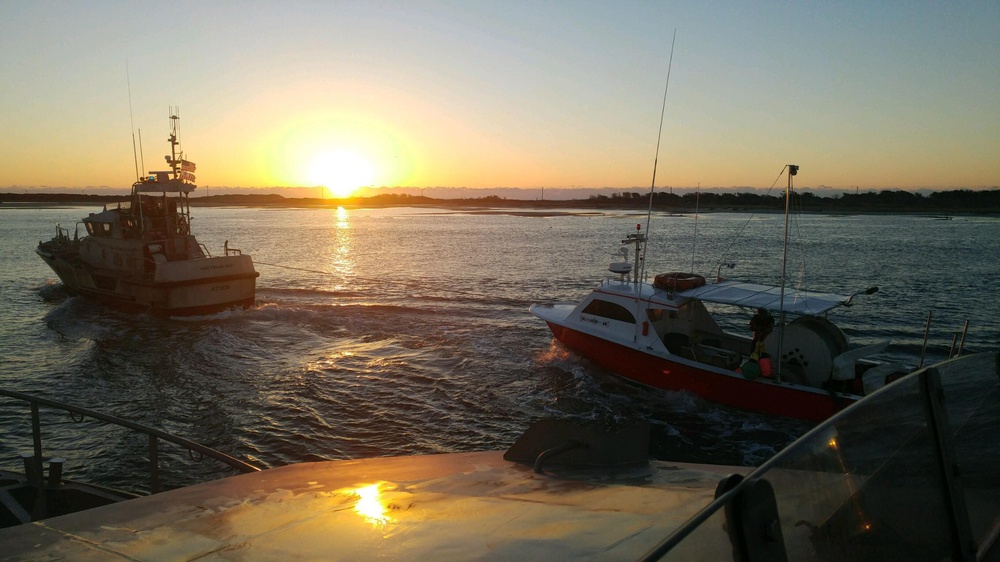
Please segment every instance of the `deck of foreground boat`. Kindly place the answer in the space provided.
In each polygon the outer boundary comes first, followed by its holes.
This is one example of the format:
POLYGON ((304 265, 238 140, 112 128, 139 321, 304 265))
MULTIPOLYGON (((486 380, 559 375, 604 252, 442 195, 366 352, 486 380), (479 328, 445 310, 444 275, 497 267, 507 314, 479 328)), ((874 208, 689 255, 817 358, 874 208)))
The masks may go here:
POLYGON ((268 560, 404 558, 413 559, 505 559, 638 558, 712 501, 718 482, 729 473, 749 473, 752 469, 651 461, 650 466, 620 473, 607 481, 556 479, 534 473, 531 467, 504 461, 502 452, 479 452, 297 464, 213 481, 0 531, 1 559, 100 560, 117 557, 139 560, 192 560, 207 557, 268 560))
MULTIPOLYGON (((889 384, 823 422, 756 469, 648 461, 648 425, 641 422, 612 433, 562 420, 538 420, 507 451, 445 454, 296 464, 232 477, 0 529, 0 560, 190 560, 213 559, 286 560, 311 559, 628 559, 715 562, 719 560, 916 561, 967 560, 1000 562, 1000 449, 994 447, 1000 424, 1000 353, 978 353, 931 365, 889 384)), ((35 477, 42 473, 39 462, 26 463, 35 477)), ((34 431, 35 449, 41 455, 40 431, 34 431)), ((41 488, 63 487, 57 481, 41 488)))

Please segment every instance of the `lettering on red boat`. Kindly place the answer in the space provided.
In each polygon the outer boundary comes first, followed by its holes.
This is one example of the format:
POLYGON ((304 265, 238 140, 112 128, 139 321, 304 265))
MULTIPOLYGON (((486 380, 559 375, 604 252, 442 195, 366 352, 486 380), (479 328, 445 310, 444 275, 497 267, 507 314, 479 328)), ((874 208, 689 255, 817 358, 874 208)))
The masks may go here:
POLYGON ((607 321, 601 321, 594 318, 589 318, 581 316, 581 321, 583 321, 588 322, 593 324, 607 327, 609 325, 607 321))

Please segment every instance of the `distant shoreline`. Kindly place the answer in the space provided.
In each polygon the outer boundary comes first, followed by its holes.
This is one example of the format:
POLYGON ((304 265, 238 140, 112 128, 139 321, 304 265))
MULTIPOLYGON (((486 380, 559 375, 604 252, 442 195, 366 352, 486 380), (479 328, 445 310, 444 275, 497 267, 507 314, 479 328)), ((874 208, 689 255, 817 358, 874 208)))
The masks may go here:
MULTIPOLYGON (((523 209, 534 217, 541 213, 563 214, 560 210, 611 210, 645 212, 649 207, 649 197, 636 193, 624 193, 569 200, 530 200, 510 199, 494 196, 466 199, 437 199, 428 197, 394 194, 338 199, 288 198, 275 194, 236 195, 232 194, 190 198, 191 205, 197 207, 326 208, 337 207, 426 207, 485 211, 498 208, 523 209)), ((965 190, 933 193, 927 197, 905 193, 886 191, 880 193, 846 194, 838 198, 825 198, 796 193, 792 203, 796 212, 836 214, 864 214, 883 213, 932 215, 1000 215, 1000 189, 983 191, 965 190)), ((735 194, 718 194, 712 193, 676 195, 656 192, 652 207, 656 212, 784 212, 784 197, 741 193, 735 194)), ((23 208, 54 208, 70 205, 104 205, 128 200, 129 196, 44 193, 0 193, 0 209, 23 208)))

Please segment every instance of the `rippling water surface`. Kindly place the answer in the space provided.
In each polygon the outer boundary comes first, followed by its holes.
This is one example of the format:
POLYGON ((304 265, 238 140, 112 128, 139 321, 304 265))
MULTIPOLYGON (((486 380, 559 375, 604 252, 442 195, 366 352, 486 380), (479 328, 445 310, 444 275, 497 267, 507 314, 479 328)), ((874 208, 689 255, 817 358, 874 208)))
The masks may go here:
MULTIPOLYGON (((679 461, 757 465, 810 428, 806 424, 723 408, 686 394, 639 388, 620 380, 554 343, 545 325, 526 312, 530 303, 577 301, 602 279, 624 236, 646 217, 625 212, 541 214, 497 210, 196 208, 193 228, 200 241, 218 255, 226 241, 252 255, 260 273, 256 308, 191 319, 161 319, 113 311, 65 294, 55 276, 33 252, 38 241, 96 209, 87 207, 29 208, 3 205, 0 215, 0 385, 120 416, 186 437, 263 466, 327 459, 504 449, 535 419, 550 416, 576 418, 613 427, 640 419, 653 424, 653 455, 679 461)), ((995 350, 1000 337, 996 260, 1000 253, 1000 220, 991 217, 853 216, 805 215, 790 223, 789 283, 809 289, 851 293, 877 284, 881 291, 831 315, 857 345, 891 340, 886 358, 918 362, 928 310, 933 312, 927 359, 943 359, 967 319, 966 351, 995 350)), ((648 272, 692 270, 713 278, 721 262, 736 264, 721 271, 730 278, 777 283, 781 268, 783 216, 731 213, 652 216, 648 272)), ((68 456, 67 475, 135 490, 144 490, 145 437, 43 411, 46 453, 68 456)), ((0 466, 17 466, 19 452, 31 450, 27 405, 0 399, 0 466)), ((172 486, 194 482, 215 471, 214 465, 192 463, 177 451, 165 453, 163 481, 172 486)), ((744 329, 749 313, 728 320, 735 329, 744 329)))

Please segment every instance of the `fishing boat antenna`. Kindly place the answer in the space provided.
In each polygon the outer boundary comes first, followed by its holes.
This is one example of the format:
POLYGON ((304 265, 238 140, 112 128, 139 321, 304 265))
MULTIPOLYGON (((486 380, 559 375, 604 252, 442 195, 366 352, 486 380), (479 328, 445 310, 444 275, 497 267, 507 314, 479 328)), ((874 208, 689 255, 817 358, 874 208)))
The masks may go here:
POLYGON ((649 238, 649 231, 651 216, 651 211, 655 186, 655 181, 658 161, 658 157, 661 141, 665 111, 665 107, 669 85, 669 81, 676 38, 676 27, 673 33, 670 55, 668 63, 668 70, 665 85, 659 125, 650 192, 647 212, 646 231, 646 235, 643 242, 642 252, 637 269, 635 273, 635 280, 638 282, 645 278, 645 256, 649 238))
POLYGON ((779 321, 778 356, 779 357, 775 379, 776 382, 781 382, 781 363, 783 340, 783 333, 785 322, 784 300, 786 273, 788 232, 789 220, 790 198, 792 189, 793 177, 797 175, 799 166, 790 164, 786 166, 788 174, 785 201, 785 215, 782 268, 780 282, 779 321))

